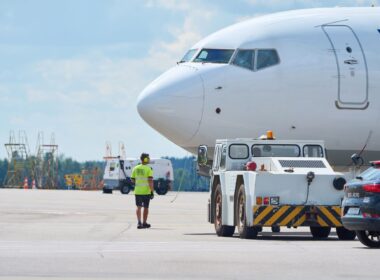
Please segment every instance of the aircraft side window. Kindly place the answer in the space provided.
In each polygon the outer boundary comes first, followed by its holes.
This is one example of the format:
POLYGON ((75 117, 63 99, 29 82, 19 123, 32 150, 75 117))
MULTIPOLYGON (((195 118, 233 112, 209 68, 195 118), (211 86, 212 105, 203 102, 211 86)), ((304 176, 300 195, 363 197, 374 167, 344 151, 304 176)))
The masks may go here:
POLYGON ((273 50, 267 49, 265 50, 258 50, 257 57, 256 71, 257 70, 258 70, 275 65, 279 63, 279 57, 276 50, 273 50))
POLYGON ((238 52, 234 58, 232 64, 245 68, 252 70, 254 70, 254 56, 255 58, 254 50, 238 50, 238 52))

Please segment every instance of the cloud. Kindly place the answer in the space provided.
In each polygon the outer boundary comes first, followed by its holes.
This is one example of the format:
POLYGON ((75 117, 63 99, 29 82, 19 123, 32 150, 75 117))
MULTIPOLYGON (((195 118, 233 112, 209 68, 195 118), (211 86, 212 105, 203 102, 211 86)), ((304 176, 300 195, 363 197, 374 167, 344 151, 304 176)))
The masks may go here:
MULTIPOLYGON (((158 7, 163 7, 163 8, 176 11, 181 10, 189 10, 191 6, 190 4, 191 2, 190 1, 176 0, 147 0, 145 4, 145 6, 149 8, 158 7)), ((192 1, 193 3, 196 1, 192 1)))
POLYGON ((377 4, 379 0, 341 0, 329 1, 307 0, 289 0, 285 1, 271 0, 244 0, 248 3, 254 6, 266 7, 273 10, 289 9, 304 8, 322 7, 345 6, 365 6, 369 7, 372 4, 377 4))
POLYGON ((177 11, 181 11, 184 15, 184 19, 182 23, 179 27, 170 25, 166 27, 172 38, 171 40, 159 41, 155 42, 149 52, 151 64, 156 69, 163 71, 174 65, 178 61, 179 61, 188 49, 208 33, 212 30, 206 28, 212 20, 216 17, 216 12, 209 9, 199 1, 192 1, 192 2, 176 0, 150 0, 145 3, 149 7, 163 7, 170 10, 177 11))

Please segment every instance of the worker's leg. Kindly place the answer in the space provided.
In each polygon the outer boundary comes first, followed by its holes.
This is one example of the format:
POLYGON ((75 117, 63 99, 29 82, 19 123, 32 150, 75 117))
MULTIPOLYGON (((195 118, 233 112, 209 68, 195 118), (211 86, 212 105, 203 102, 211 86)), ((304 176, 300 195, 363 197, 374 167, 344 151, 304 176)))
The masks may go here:
POLYGON ((146 228, 150 228, 151 226, 151 225, 147 223, 148 216, 149 212, 150 196, 151 195, 148 195, 144 196, 144 203, 143 208, 144 206, 143 217, 143 227, 146 228))
MULTIPOLYGON (((136 210, 136 214, 137 218, 139 224, 141 224, 141 208, 139 205, 136 210)), ((145 209, 144 212, 145 214, 145 209)))
POLYGON ((146 224, 149 212, 149 208, 144 207, 143 214, 143 223, 146 224))

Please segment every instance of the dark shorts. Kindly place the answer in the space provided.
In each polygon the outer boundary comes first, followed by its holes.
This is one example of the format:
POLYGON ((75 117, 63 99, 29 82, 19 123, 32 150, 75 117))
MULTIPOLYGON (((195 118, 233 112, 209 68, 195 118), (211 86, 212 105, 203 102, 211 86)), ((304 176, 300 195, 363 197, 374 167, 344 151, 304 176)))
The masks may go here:
POLYGON ((136 206, 140 207, 149 208, 150 199, 150 195, 135 195, 136 206))

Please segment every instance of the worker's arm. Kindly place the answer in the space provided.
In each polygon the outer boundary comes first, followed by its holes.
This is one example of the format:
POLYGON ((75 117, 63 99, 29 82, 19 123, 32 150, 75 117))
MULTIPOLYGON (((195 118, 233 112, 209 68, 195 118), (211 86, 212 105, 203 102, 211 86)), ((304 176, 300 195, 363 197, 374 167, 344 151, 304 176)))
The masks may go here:
POLYGON ((153 176, 153 171, 151 167, 148 174, 148 180, 150 189, 153 194, 154 191, 153 176))
POLYGON ((135 169, 134 167, 131 174, 131 178, 130 178, 132 183, 133 183, 134 186, 135 184, 135 169))
POLYGON ((154 190, 153 177, 148 177, 149 186, 152 193, 154 190))

